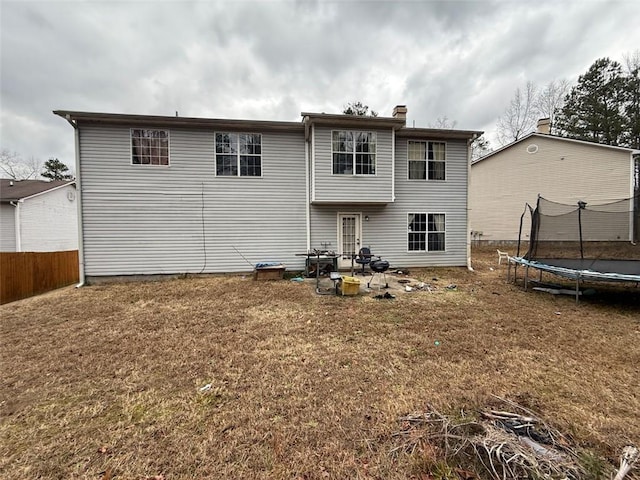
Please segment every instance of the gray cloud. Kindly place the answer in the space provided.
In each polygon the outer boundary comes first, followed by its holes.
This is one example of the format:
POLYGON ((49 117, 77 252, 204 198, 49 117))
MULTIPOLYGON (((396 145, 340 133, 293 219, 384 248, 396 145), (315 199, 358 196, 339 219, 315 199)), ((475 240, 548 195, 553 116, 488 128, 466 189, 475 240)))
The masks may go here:
POLYGON ((551 2, 547 1, 328 1, 159 2, 53 1, 45 2, 2 2, 1 29, 1 146, 18 152, 25 157, 58 157, 70 164, 73 160, 73 132, 65 122, 50 113, 55 108, 132 113, 196 116, 298 120, 300 111, 338 112, 347 101, 360 100, 387 116, 395 104, 407 103, 410 120, 423 127, 445 115, 460 127, 491 130, 516 89, 530 79, 541 84, 561 77, 572 81, 600 56, 618 58, 640 46, 634 1, 551 2))

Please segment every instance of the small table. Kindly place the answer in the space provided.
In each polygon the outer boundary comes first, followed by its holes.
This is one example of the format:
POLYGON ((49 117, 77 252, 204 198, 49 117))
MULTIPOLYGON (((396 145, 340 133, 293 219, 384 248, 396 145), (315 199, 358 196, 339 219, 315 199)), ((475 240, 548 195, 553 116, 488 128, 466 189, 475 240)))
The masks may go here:
POLYGON ((309 277, 312 270, 315 272, 330 265, 332 271, 338 271, 338 261, 339 255, 328 253, 307 253, 305 254, 295 254, 298 256, 306 256, 305 267, 305 276, 309 277), (315 265, 315 270, 312 269, 315 265))

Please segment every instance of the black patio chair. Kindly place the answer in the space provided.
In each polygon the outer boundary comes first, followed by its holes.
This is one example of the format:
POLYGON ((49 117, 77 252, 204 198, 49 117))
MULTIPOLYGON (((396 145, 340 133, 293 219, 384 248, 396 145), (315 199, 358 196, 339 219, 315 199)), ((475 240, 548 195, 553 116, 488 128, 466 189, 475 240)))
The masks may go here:
POLYGON ((359 251, 355 260, 356 263, 362 265, 362 269, 356 273, 359 275, 367 275, 365 271, 365 266, 371 264, 372 256, 370 248, 366 247, 362 247, 359 251))

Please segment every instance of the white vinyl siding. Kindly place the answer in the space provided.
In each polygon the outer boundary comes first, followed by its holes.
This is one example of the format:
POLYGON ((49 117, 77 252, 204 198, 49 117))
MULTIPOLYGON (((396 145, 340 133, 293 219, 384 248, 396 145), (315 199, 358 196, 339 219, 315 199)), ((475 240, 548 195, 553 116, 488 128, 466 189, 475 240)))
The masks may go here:
MULTIPOLYGON (((395 161, 396 197, 394 202, 383 205, 359 204, 357 209, 362 218, 361 247, 371 247, 371 252, 390 262, 393 267, 465 266, 467 262, 467 206, 466 202, 467 186, 467 145, 465 140, 457 141, 447 140, 447 182, 418 182, 408 180, 408 164, 405 160, 395 161), (446 219, 446 250, 429 253, 408 251, 407 238, 408 212, 419 212, 444 214, 446 219)), ((329 242, 328 249, 338 250, 336 223, 336 216, 338 212, 350 211, 349 203, 334 205, 312 204, 310 209, 311 217, 311 247, 321 249, 329 242)), ((407 138, 396 138, 396 159, 407 159, 407 138)))
POLYGON ((392 170, 393 161, 392 156, 393 149, 392 144, 393 133, 391 129, 378 129, 370 132, 375 134, 376 143, 375 162, 375 175, 355 175, 333 174, 333 163, 332 132, 337 129, 333 128, 314 126, 312 130, 311 173, 311 197, 312 203, 387 203, 393 201, 392 192, 393 179, 392 170))
POLYGON ((0 251, 5 252, 15 252, 16 250, 15 215, 16 207, 8 203, 2 203, 0 206, 0 251))
POLYGON ((304 268, 304 259, 294 254, 306 251, 304 135, 300 132, 261 132, 263 168, 263 180, 257 183, 253 178, 239 177, 233 181, 215 175, 215 129, 170 129, 171 169, 132 169, 129 165, 128 128, 80 124, 80 146, 86 276, 237 272, 252 270, 252 264, 262 261, 283 262, 288 269, 304 268))

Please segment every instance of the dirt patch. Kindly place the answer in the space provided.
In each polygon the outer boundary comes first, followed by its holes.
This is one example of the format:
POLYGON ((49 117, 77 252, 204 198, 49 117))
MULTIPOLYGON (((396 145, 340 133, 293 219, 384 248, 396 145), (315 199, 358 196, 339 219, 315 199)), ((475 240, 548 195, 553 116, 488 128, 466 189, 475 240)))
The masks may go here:
POLYGON ((410 270, 413 280, 457 289, 438 288, 435 292, 415 291, 385 302, 366 295, 348 297, 316 295, 312 284, 287 281, 257 282, 241 277, 214 277, 69 288, 0 307, 3 375, 0 386, 0 478, 98 478, 108 471, 120 478, 144 478, 162 475, 166 478, 419 478, 429 470, 420 451, 392 456, 398 417, 433 406, 442 412, 481 411, 496 394, 537 411, 601 461, 615 463, 623 446, 640 438, 640 319, 637 287, 609 284, 577 306, 572 298, 531 292, 505 282, 506 266, 498 266, 495 249, 474 252, 474 273, 462 268, 410 270))

